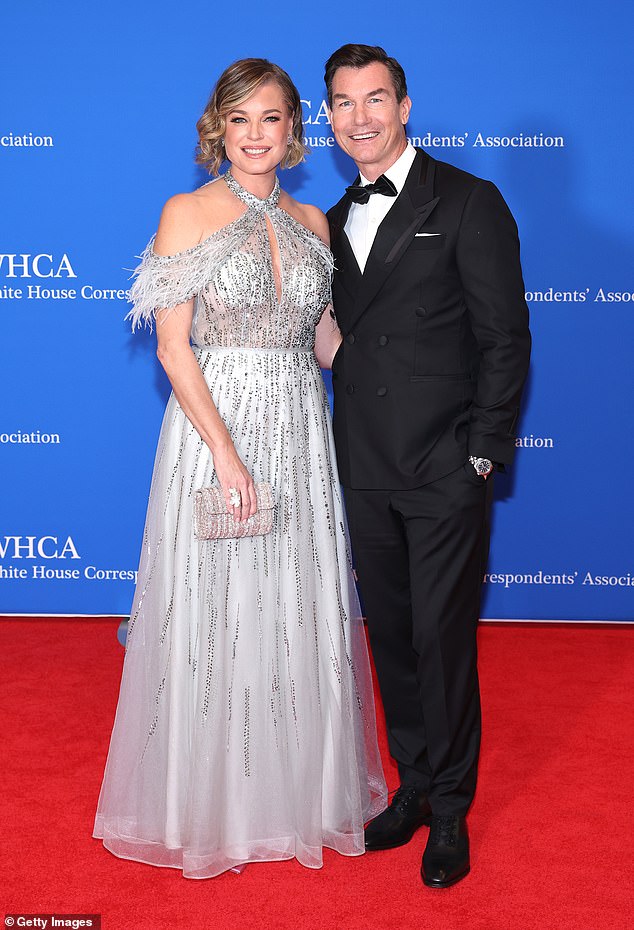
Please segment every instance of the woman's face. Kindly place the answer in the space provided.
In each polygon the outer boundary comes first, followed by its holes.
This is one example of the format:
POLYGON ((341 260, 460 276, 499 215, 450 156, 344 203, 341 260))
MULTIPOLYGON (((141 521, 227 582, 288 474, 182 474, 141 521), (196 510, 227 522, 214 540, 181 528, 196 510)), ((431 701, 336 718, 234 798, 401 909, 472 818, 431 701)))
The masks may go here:
POLYGON ((262 86, 251 96, 226 115, 225 142, 225 149, 227 157, 234 167, 248 174, 266 174, 276 169, 288 147, 288 139, 292 132, 292 117, 279 87, 276 83, 270 82, 262 86))

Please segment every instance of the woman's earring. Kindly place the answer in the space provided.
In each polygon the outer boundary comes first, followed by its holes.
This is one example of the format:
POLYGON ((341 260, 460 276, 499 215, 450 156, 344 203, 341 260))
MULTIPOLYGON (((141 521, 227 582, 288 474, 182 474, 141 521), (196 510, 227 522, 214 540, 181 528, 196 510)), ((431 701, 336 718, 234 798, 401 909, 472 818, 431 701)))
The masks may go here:
POLYGON ((290 146, 293 142, 293 137, 290 133, 287 140, 287 145, 290 146))

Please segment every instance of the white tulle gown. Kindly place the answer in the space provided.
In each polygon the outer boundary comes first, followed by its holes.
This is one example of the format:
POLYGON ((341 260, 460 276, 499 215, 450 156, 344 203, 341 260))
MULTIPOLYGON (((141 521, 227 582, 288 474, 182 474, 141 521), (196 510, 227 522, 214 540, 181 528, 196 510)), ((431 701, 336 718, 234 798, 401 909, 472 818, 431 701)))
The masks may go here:
POLYGON ((351 856, 363 853, 363 824, 386 806, 386 790, 377 745, 368 656, 351 567, 349 547, 335 460, 327 398, 313 350, 315 325, 329 299, 331 255, 318 238, 278 207, 279 184, 265 201, 245 191, 228 172, 224 181, 245 206, 244 214, 200 244, 168 258, 154 255, 151 242, 135 275, 133 320, 151 319, 156 307, 172 307, 196 295, 191 342, 211 393, 238 452, 256 481, 270 480, 277 500, 273 534, 250 538, 198 542, 193 533, 194 491, 215 481, 213 457, 173 397, 168 402, 157 451, 118 706, 93 834, 116 856, 180 869, 187 878, 209 878, 248 862, 297 858, 305 867, 321 867, 323 846, 351 856), (266 218, 273 230, 281 262, 281 299, 275 285, 266 218))

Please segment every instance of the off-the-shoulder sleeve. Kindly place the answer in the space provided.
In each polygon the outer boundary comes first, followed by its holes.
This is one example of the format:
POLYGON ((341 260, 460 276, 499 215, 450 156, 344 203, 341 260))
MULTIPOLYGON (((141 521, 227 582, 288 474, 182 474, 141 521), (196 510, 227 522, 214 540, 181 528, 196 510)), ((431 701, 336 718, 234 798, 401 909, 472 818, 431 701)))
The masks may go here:
POLYGON ((140 263, 132 273, 133 282, 129 299, 133 306, 125 318, 132 321, 132 329, 145 323, 151 329, 158 309, 171 308, 187 301, 201 291, 210 280, 220 256, 217 248, 212 248, 211 242, 205 242, 184 251, 168 256, 157 255, 153 250, 154 235, 140 257, 140 263))

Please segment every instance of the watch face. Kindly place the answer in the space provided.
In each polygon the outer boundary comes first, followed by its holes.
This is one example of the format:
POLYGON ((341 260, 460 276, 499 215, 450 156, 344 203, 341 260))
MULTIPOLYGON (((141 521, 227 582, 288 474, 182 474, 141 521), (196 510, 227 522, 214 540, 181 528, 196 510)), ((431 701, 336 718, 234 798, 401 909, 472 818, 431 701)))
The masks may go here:
POLYGON ((476 472, 480 475, 485 476, 489 474, 492 469, 492 464, 490 460, 485 459, 481 458, 476 460, 475 465, 476 472))

